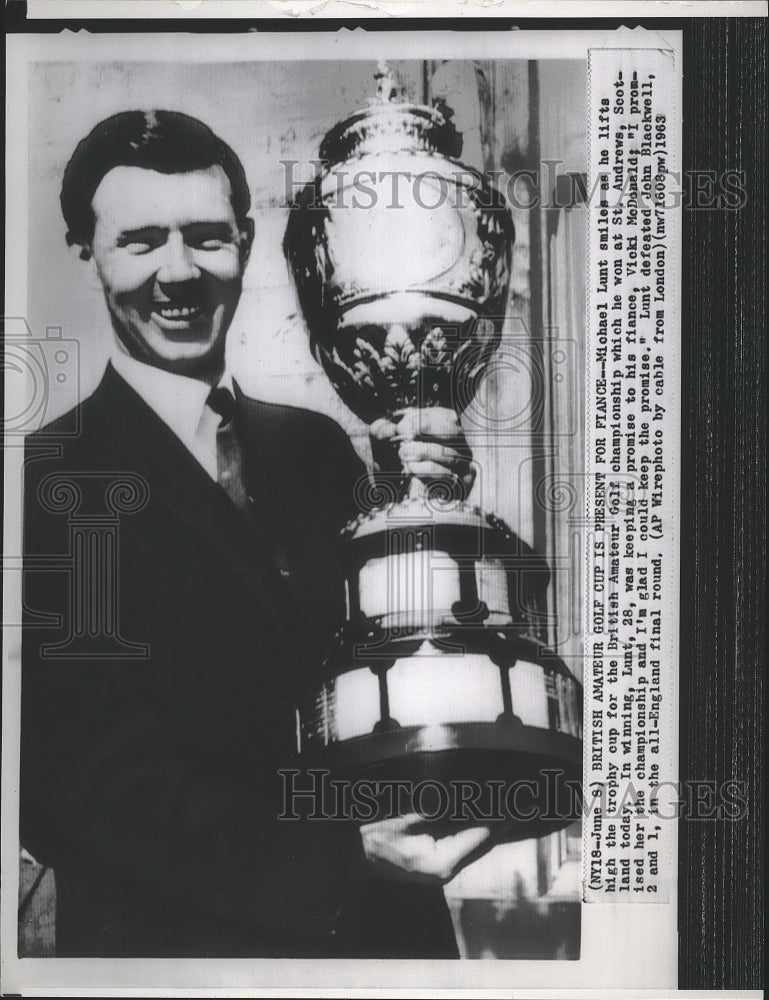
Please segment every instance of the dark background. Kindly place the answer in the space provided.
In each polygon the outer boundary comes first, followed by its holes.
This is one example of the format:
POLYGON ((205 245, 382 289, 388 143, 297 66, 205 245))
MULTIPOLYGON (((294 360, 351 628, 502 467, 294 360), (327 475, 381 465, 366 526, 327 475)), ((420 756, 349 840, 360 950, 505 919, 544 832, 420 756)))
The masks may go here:
POLYGON ((680 988, 739 989, 763 987, 764 954, 764 891, 765 731, 764 678, 767 660, 766 625, 766 470, 767 412, 766 235, 767 176, 766 87, 767 37, 765 19, 716 19, 686 23, 684 58, 684 168, 746 171, 747 204, 741 211, 684 211, 682 556, 681 653, 681 778, 725 781, 733 777, 745 783, 748 813, 740 822, 681 822, 679 834, 680 988))
POLYGON ((743 781, 748 813, 738 822, 682 819, 680 827, 679 918, 679 987, 683 989, 757 989, 763 985, 765 872, 763 852, 766 629, 766 456, 767 428, 766 223, 766 79, 767 43, 765 18, 621 19, 550 19, 464 18, 459 22, 404 19, 227 21, 61 21, 26 22, 26 4, 13 1, 6 6, 6 31, 34 33, 84 29, 92 31, 243 31, 334 30, 357 27, 369 30, 489 30, 615 27, 620 25, 684 29, 684 170, 744 170, 747 201, 741 210, 687 207, 684 212, 682 405, 683 439, 681 606, 681 780, 743 781))

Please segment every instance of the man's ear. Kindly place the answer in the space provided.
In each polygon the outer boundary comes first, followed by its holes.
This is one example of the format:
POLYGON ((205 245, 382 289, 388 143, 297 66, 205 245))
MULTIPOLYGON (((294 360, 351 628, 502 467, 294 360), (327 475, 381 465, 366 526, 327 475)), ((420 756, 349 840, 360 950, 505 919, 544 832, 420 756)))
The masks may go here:
POLYGON ((88 285, 93 288, 101 290, 102 286, 98 273, 90 244, 75 240, 68 236, 67 240, 70 251, 77 261, 79 268, 83 274, 88 285))
POLYGON ((240 249, 242 265, 244 269, 250 256, 252 246, 255 234, 255 227, 253 218, 247 217, 244 221, 240 231, 241 237, 240 249))

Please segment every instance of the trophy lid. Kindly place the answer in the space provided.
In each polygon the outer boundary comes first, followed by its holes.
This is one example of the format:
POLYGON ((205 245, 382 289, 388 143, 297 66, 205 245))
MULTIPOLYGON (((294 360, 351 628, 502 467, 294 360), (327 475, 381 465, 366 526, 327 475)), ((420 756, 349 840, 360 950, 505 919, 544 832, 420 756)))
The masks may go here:
POLYGON ((402 90, 387 61, 380 61, 375 78, 379 81, 376 97, 370 100, 367 108, 358 110, 335 125, 325 136, 320 146, 320 158, 331 166, 354 158, 385 153, 431 153, 456 160, 462 155, 463 139, 452 121, 453 111, 439 98, 431 106, 405 101, 401 95, 402 90))

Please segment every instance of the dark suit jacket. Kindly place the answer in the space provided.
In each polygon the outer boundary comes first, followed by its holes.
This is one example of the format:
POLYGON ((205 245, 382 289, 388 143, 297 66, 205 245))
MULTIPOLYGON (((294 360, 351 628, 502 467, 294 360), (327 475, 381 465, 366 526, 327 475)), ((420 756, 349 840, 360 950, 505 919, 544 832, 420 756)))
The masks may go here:
MULTIPOLYGON (((165 425, 110 367, 96 393, 79 407, 80 432, 66 437, 72 414, 28 440, 25 480, 25 626, 23 641, 21 818, 23 845, 55 870, 57 889, 57 953, 86 956, 454 956, 453 934, 441 893, 372 882, 357 829, 348 823, 281 820, 283 782, 278 769, 292 766, 295 735, 294 693, 341 618, 338 532, 353 511, 352 486, 364 470, 340 427, 317 414, 240 398, 237 419, 245 447, 253 529, 165 425), (146 646, 146 658, 107 657, 98 637, 81 636, 72 652, 53 657, 43 649, 70 637, 83 607, 66 568, 77 527, 82 537, 117 533, 115 620, 121 639, 146 646), (148 490, 142 508, 97 525, 97 515, 107 513, 105 486, 123 473, 134 473, 148 490), (75 506, 52 486, 63 480, 75 481, 82 496, 75 506), (288 580, 276 569, 276 561, 291 567, 288 580)), ((109 562, 93 593, 108 592, 109 562)))

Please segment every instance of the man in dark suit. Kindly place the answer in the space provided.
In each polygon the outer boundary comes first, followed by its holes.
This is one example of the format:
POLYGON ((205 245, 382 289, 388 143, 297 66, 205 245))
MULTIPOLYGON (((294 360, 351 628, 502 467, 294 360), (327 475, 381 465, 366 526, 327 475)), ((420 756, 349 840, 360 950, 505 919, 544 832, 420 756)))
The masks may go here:
MULTIPOLYGON (((353 488, 365 471, 342 429, 320 414, 247 400, 224 371, 224 348, 253 238, 249 193, 241 164, 231 149, 197 120, 169 112, 126 112, 101 123, 80 143, 66 170, 61 197, 70 245, 101 281, 115 339, 116 352, 96 392, 73 412, 28 440, 25 467, 25 560, 22 710, 21 833, 22 844, 56 872, 59 956, 451 956, 457 953, 440 886, 487 843, 489 831, 479 827, 436 842, 407 819, 368 824, 280 820, 283 786, 279 771, 290 765, 295 738, 294 695, 342 616, 337 535, 353 511, 353 488)), ((445 440, 409 445, 421 472, 468 472, 461 454, 445 440)))

